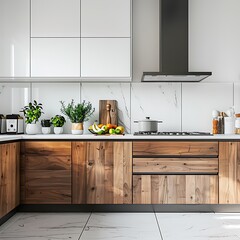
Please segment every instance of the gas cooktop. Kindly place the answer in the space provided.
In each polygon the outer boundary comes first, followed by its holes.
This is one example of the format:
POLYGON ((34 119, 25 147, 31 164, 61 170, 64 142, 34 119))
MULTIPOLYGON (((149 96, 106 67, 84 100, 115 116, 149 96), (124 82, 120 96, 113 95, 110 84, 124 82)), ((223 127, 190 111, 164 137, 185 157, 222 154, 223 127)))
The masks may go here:
POLYGON ((135 132, 134 135, 137 136, 211 136, 212 134, 208 132, 135 132))

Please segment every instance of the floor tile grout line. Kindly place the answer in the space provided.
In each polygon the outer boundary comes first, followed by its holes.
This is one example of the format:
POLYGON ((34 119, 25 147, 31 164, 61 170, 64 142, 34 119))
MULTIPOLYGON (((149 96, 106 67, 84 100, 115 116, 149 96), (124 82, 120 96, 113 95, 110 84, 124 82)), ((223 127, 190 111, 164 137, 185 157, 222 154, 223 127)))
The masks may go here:
POLYGON ((157 218, 155 210, 154 209, 154 214, 157 224, 159 232, 161 239, 162 240, 164 240, 163 237, 160 226, 158 220, 158 218, 157 218))
POLYGON ((78 240, 80 240, 87 225, 89 221, 92 214, 92 212, 91 212, 82 230, 82 232, 81 232, 79 237, 78 240))

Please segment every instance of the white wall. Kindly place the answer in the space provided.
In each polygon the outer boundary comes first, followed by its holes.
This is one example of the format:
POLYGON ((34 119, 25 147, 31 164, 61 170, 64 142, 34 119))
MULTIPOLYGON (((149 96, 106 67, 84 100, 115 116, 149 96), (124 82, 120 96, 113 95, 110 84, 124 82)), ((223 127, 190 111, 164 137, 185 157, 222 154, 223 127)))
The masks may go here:
POLYGON ((149 72, 152 71, 159 71, 159 0, 133 0, 133 81, 138 83, 141 79, 143 71, 149 72))
MULTIPOLYGON (((189 71, 212 71, 213 75, 201 83, 179 84, 172 83, 154 84, 140 83, 142 71, 159 71, 159 0, 133 0, 133 84, 127 84, 71 84, 47 84, 8 84, 0 83, 0 113, 16 113, 25 104, 27 99, 37 99, 44 102, 46 118, 60 112, 58 103, 61 99, 67 101, 73 98, 77 100, 90 100, 98 110, 98 99, 117 99, 119 103, 120 120, 126 127, 129 132, 137 129, 133 122, 146 116, 165 121, 158 129, 166 132, 172 130, 181 131, 211 131, 211 113, 214 108, 224 111, 233 104, 240 113, 240 30, 239 26, 240 20, 240 0, 189 0, 190 5, 189 58, 190 56, 189 71)), ((69 122, 65 130, 69 132, 69 122)), ((94 118, 98 117, 97 110, 94 118)))
POLYGON ((240 29, 239 25, 240 21, 240 13, 239 15, 240 4, 240 0, 189 0, 190 5, 189 10, 190 27, 189 36, 190 44, 189 49, 190 63, 190 70, 208 70, 213 72, 213 76, 207 79, 206 82, 240 82, 240 29))

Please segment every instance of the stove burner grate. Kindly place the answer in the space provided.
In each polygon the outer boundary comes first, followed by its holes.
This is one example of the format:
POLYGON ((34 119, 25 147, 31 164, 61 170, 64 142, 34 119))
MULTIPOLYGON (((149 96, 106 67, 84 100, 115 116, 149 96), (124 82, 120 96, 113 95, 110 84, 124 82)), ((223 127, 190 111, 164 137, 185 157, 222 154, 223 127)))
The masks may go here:
POLYGON ((150 136, 148 135, 153 136, 211 136, 212 134, 208 132, 135 132, 134 135, 139 136, 150 136))

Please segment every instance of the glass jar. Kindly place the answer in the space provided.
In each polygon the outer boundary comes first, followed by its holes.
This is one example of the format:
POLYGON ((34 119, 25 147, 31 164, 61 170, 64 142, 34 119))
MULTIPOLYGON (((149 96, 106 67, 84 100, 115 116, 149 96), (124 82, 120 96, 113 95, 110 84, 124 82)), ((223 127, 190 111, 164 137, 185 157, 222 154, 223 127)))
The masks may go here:
POLYGON ((235 123, 235 130, 236 128, 235 132, 236 134, 240 134, 240 118, 236 118, 235 123))

